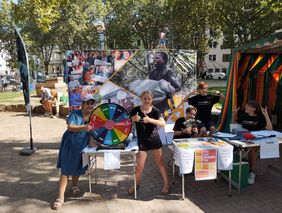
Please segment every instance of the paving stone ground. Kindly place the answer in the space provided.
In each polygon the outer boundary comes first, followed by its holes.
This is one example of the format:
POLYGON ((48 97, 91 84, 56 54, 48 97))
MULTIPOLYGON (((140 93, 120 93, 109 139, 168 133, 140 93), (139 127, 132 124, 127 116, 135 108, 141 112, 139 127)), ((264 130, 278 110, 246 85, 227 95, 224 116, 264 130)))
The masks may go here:
MULTIPOLYGON (((282 212, 282 166, 280 159, 259 161, 259 169, 262 175, 258 176, 256 184, 243 189, 240 195, 236 189, 232 190, 232 197, 228 197, 228 188, 227 183, 219 178, 215 181, 195 181, 193 175, 186 175, 185 180, 185 190, 186 196, 184 200, 181 199, 181 179, 176 176, 175 183, 171 185, 171 194, 166 196, 159 195, 162 185, 160 176, 150 154, 143 175, 142 183, 138 192, 138 201, 127 194, 127 188, 133 184, 130 162, 127 157, 122 159, 122 166, 120 170, 106 171, 102 169, 104 159, 98 158, 98 169, 99 177, 97 185, 92 185, 94 199, 88 194, 88 175, 81 176, 80 187, 83 193, 78 197, 72 197, 67 192, 65 205, 57 212, 75 213, 80 212, 86 213, 90 212, 141 213, 208 212, 282 212), (268 169, 268 163, 273 167, 268 169)), ((32 119, 34 145, 39 149, 31 156, 24 156, 18 155, 22 148, 29 145, 29 118, 23 113, 0 112, 0 213, 21 213, 54 212, 48 205, 56 198, 59 173, 55 166, 61 137, 66 128, 65 119, 54 119, 36 115, 32 119)), ((165 145, 164 150, 166 163, 168 167, 170 180, 172 176, 171 151, 165 145)))

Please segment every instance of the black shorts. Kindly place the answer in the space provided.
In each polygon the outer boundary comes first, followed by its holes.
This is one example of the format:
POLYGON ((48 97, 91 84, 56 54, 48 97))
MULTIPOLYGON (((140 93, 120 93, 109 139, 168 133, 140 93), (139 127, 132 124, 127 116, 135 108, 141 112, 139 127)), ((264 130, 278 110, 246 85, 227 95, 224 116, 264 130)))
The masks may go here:
POLYGON ((161 141, 157 141, 159 142, 145 143, 138 143, 139 149, 141 151, 147 151, 152 150, 159 149, 163 146, 162 145, 161 141))

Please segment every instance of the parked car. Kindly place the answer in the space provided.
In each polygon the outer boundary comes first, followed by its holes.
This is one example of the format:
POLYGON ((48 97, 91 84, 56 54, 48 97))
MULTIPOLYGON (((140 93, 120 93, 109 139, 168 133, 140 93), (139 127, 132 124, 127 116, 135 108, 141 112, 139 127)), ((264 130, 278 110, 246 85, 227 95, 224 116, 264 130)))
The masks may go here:
POLYGON ((37 76, 36 81, 38 83, 45 83, 46 81, 45 76, 43 76, 42 72, 37 72, 37 74, 36 78, 37 76))
POLYGON ((225 79, 226 74, 222 72, 218 72, 216 73, 209 73, 206 75, 206 79, 216 79, 220 80, 225 79))

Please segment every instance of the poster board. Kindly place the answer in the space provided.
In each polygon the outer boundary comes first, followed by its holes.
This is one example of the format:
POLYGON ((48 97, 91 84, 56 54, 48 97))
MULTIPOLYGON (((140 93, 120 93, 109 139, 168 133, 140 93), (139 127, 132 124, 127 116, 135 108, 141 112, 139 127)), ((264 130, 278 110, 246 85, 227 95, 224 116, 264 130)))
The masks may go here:
MULTIPOLYGON (((174 123, 178 117, 184 117, 184 111, 185 105, 180 102, 188 93, 195 89, 197 81, 196 76, 196 51, 192 50, 181 50, 183 49, 171 50, 160 50, 99 50, 83 51, 69 50, 65 52, 66 63, 65 72, 68 86, 69 102, 69 110, 71 111, 80 108, 83 97, 88 94, 93 95, 97 102, 102 103, 115 103, 120 105, 130 112, 133 107, 140 104, 140 96, 143 91, 150 90, 154 96, 153 103, 162 113, 167 123, 174 123)), ((164 132, 161 138, 166 141, 166 136, 164 132)))

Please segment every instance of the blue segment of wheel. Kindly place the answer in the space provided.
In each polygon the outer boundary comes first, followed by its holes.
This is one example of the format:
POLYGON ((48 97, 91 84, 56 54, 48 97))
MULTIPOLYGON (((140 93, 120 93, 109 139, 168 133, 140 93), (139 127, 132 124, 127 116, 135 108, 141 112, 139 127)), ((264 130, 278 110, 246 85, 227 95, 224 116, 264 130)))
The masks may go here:
POLYGON ((104 139, 108 131, 105 127, 100 128, 96 129, 93 131, 92 132, 93 137, 101 143, 105 142, 104 141, 104 139))
POLYGON ((114 120, 116 123, 120 122, 129 118, 129 115, 127 113, 123 112, 124 113, 120 114, 121 115, 114 120))
POLYGON ((124 114, 125 109, 124 109, 120 106, 118 104, 115 112, 113 118, 114 122, 123 112, 124 114))
POLYGON ((114 115, 116 111, 117 105, 113 104, 109 104, 109 119, 112 120, 114 119, 114 115))
POLYGON ((112 145, 112 130, 109 130, 107 133, 106 137, 104 139, 103 144, 108 145, 112 145))

